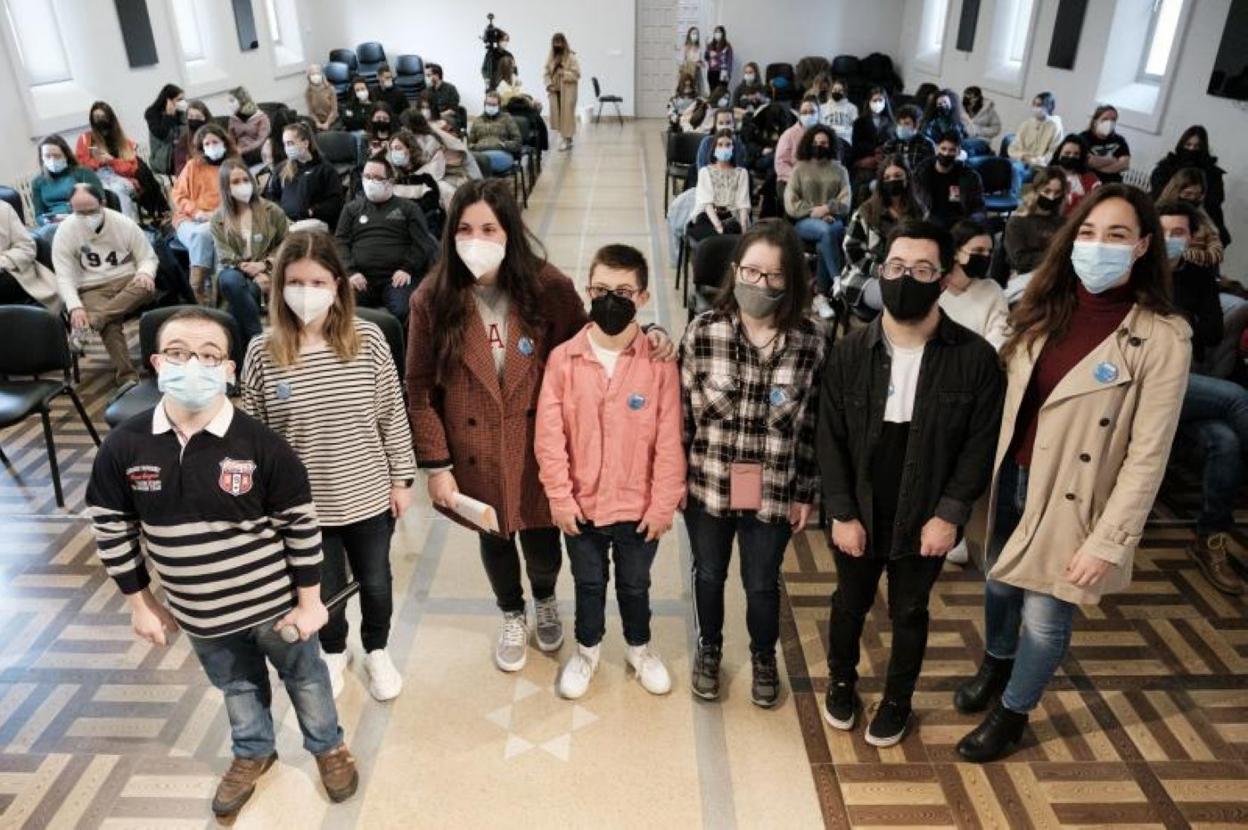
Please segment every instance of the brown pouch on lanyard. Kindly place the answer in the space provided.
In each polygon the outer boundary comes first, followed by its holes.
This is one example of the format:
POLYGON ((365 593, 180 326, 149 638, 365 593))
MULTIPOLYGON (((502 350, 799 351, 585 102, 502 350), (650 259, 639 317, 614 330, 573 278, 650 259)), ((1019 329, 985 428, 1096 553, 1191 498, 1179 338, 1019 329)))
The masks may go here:
POLYGON ((733 510, 757 510, 761 509, 762 483, 762 463, 733 462, 730 466, 730 485, 729 508, 733 510))

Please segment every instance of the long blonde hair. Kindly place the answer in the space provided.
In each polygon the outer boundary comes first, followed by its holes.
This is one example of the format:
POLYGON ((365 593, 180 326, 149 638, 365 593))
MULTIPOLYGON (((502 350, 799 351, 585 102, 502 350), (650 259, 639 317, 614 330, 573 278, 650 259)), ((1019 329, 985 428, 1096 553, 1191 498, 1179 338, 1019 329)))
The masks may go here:
POLYGON ((360 339, 355 327, 355 297, 333 236, 321 231, 303 230, 288 234, 277 255, 272 281, 269 319, 271 326, 267 343, 270 356, 279 367, 293 366, 298 363, 303 324, 283 300, 287 268, 299 261, 310 260, 330 271, 335 280, 336 300, 329 310, 323 328, 325 341, 341 361, 350 361, 356 357, 360 348, 360 339))

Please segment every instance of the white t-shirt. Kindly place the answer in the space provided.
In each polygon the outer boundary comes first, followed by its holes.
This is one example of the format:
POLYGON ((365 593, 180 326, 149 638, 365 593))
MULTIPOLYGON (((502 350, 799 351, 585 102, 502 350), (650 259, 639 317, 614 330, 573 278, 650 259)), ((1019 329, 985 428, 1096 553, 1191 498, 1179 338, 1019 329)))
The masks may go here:
POLYGON ((621 351, 611 350, 599 345, 592 336, 588 336, 588 340, 594 354, 597 359, 604 367, 608 379, 612 378, 621 351))
POLYGON ((902 423, 909 423, 912 418, 924 347, 908 349, 895 346, 884 338, 892 357, 891 370, 885 408, 884 418, 885 422, 902 423))

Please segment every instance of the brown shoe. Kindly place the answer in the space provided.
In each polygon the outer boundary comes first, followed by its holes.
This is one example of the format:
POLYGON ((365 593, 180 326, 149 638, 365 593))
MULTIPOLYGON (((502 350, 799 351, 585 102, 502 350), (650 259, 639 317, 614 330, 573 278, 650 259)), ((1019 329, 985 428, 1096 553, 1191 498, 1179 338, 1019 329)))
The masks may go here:
POLYGON ((354 759, 344 742, 332 751, 315 756, 322 781, 331 800, 335 802, 341 802, 351 797, 357 790, 359 778, 354 759))
POLYGON ((1227 548, 1228 539, 1226 533, 1215 533, 1205 537, 1198 537, 1187 549, 1188 554, 1198 565, 1210 583, 1220 591, 1233 595, 1241 595, 1245 592, 1243 582, 1230 563, 1227 548))
POLYGON ((235 757, 219 783, 212 804, 213 813, 218 816, 229 816, 237 813, 251 797, 255 790, 255 783, 273 764, 277 760, 278 754, 274 753, 265 758, 249 758, 235 757))

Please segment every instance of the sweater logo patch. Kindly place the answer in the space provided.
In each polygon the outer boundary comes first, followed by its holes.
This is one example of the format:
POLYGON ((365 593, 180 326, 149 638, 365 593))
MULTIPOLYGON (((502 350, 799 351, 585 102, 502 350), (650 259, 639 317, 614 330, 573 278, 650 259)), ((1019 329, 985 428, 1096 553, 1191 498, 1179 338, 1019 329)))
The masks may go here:
POLYGON ((137 465, 126 469, 126 476, 133 492, 159 492, 161 488, 161 482, 160 478, 161 470, 159 466, 151 465, 137 465))
POLYGON ((251 461, 231 459, 227 457, 220 462, 221 471, 218 482, 222 490, 228 494, 235 496, 241 496, 251 491, 253 484, 253 474, 257 465, 251 461))

